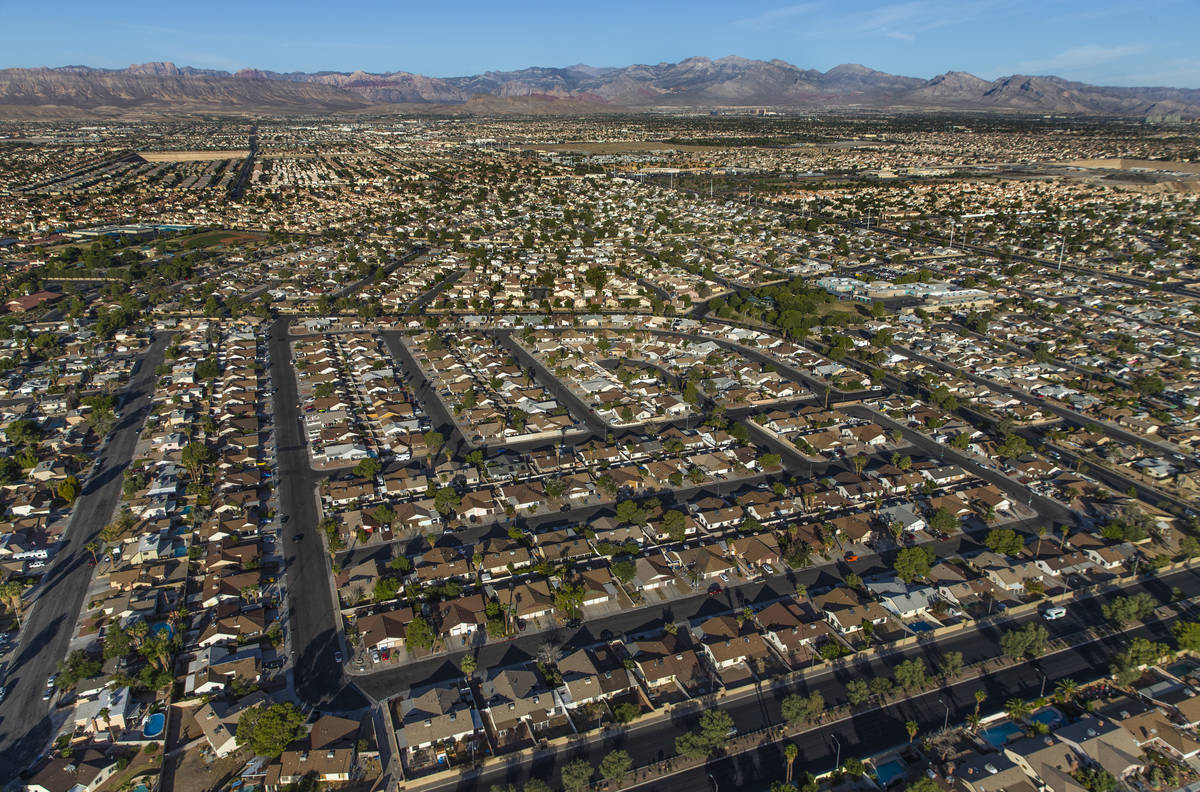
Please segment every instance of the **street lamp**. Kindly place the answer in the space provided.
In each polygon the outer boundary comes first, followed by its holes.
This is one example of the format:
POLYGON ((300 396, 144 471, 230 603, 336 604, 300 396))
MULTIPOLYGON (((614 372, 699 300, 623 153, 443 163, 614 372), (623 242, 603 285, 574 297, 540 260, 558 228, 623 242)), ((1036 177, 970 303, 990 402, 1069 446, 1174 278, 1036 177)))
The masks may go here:
POLYGON ((944 719, 943 732, 947 731, 948 729, 949 706, 943 699, 939 698, 938 702, 944 706, 945 712, 944 719))
POLYGON ((840 742, 834 734, 831 734, 830 736, 836 747, 836 751, 835 764, 833 770, 835 773, 840 766, 840 742))
POLYGON ((712 782, 714 792, 719 792, 717 780, 711 774, 707 774, 707 778, 712 782))

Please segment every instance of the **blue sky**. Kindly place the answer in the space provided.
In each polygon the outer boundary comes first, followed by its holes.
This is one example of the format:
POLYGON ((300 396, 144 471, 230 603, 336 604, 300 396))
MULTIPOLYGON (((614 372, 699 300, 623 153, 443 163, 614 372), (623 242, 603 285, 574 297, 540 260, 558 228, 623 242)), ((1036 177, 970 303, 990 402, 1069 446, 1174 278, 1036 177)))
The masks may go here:
POLYGON ((924 78, 959 69, 989 79, 1014 73, 1053 74, 1099 84, 1200 86, 1200 3, 1196 0, 851 0, 690 0, 602 0, 598 2, 410 2, 406 0, 360 0, 356 2, 231 2, 224 0, 184 3, 141 0, 59 0, 50 15, 42 4, 7 2, 0 67, 81 64, 110 68, 154 60, 221 69, 410 71, 439 77, 533 66, 562 66, 578 63, 607 66, 674 61, 693 55, 779 58, 805 68, 828 69, 840 63, 856 62, 885 71, 924 78))

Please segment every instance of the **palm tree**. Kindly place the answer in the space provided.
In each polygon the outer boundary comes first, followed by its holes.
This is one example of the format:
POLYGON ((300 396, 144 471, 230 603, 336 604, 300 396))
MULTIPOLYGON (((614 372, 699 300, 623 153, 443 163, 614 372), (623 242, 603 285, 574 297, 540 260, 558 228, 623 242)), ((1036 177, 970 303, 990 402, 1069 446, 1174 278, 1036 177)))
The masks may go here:
POLYGON ((1005 705, 1005 711, 1013 720, 1022 720, 1030 714, 1031 710, 1030 705, 1026 701, 1016 698, 1008 700, 1005 705))
POLYGON ((981 724, 982 720, 978 713, 972 713, 967 716, 967 724, 970 731, 977 732, 981 724))
POLYGON ((1056 688, 1056 697, 1063 703, 1068 703, 1074 700, 1078 692, 1079 686, 1075 681, 1069 678, 1064 678, 1057 683, 1056 688))
POLYGON ((986 691, 982 689, 977 689, 974 693, 975 703, 975 715, 978 716, 980 712, 980 707, 987 697, 986 691))
POLYGON ((910 720, 905 723, 905 728, 909 738, 909 744, 911 745, 919 730, 919 725, 914 721, 910 720))
POLYGON ((794 762, 798 754, 798 749, 795 744, 790 742, 785 746, 784 751, 786 762, 786 783, 790 784, 791 782, 794 762))
POLYGON ((85 549, 93 555, 94 562, 98 564, 98 558, 99 544, 94 541, 90 541, 85 545, 85 549))
POLYGON ((139 620, 132 624, 128 629, 135 650, 140 649, 149 633, 149 625, 143 620, 139 620))

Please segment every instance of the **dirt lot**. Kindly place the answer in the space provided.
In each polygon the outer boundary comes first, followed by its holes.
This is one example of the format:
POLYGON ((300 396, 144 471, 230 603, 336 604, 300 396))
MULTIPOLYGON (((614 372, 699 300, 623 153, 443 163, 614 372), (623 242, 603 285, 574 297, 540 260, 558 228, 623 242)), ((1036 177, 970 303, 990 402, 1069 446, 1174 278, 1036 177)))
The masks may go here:
POLYGON ((231 159, 243 159, 249 155, 249 150, 239 150, 215 151, 146 151, 136 153, 139 157, 148 162, 172 162, 209 161, 231 159))

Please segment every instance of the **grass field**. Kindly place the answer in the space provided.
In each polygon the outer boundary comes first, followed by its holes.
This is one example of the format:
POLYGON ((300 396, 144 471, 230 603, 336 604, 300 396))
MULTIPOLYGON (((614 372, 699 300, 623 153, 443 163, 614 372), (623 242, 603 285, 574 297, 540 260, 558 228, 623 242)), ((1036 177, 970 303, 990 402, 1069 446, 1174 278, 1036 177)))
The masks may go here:
POLYGON ((205 248, 220 245, 228 246, 232 245, 263 241, 267 238, 265 234, 248 232, 215 230, 201 233, 180 239, 181 246, 187 249, 205 248))
POLYGON ((249 155, 249 150, 229 150, 227 151, 148 151, 136 153, 139 157, 148 162, 173 162, 206 161, 233 159, 243 159, 249 155))

